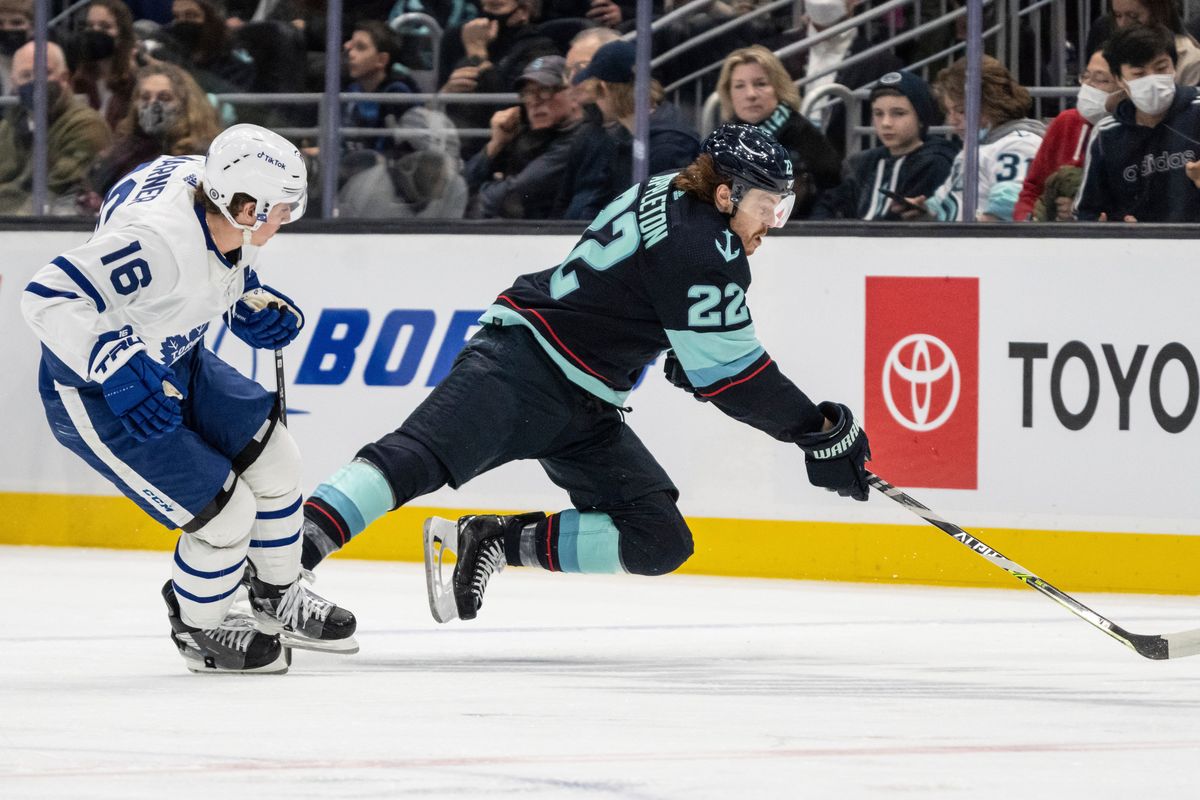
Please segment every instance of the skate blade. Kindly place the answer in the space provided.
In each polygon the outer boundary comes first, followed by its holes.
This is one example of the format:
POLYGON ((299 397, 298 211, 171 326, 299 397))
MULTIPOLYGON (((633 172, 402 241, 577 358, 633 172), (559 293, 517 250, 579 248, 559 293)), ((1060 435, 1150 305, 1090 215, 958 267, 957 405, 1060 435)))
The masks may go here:
MULTIPOLYGON (((436 517, 431 517, 424 522, 424 556, 426 579, 429 603, 432 616, 438 623, 445 623, 458 618, 458 611, 451 586, 444 580, 442 568, 446 552, 456 553, 458 530, 457 522, 436 517)), ((447 563, 446 568, 452 573, 453 568, 447 563)))
POLYGON ((188 670, 193 673, 214 676, 220 676, 284 674, 288 672, 291 662, 291 650, 283 647, 276 659, 270 663, 254 669, 236 670, 216 668, 209 668, 190 659, 186 661, 188 670))
POLYGON ((322 652, 343 655, 350 655, 359 652, 359 646, 354 636, 338 640, 315 640, 300 636, 281 630, 278 634, 281 644, 287 649, 300 649, 315 652, 322 652))

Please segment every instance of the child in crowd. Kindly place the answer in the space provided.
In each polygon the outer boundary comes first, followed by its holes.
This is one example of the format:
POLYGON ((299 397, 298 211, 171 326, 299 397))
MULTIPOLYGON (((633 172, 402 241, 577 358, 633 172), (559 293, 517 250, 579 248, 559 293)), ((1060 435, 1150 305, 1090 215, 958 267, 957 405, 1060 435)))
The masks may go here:
POLYGON ((820 196, 811 219, 900 220, 900 214, 893 210, 889 195, 906 197, 931 194, 947 179, 958 148, 943 138, 928 136, 929 127, 937 123, 937 109, 928 84, 913 72, 900 71, 886 73, 869 94, 872 122, 876 135, 882 144, 849 160, 847 177, 839 186, 820 196))
MULTIPOLYGON (((979 139, 976 208, 1011 220, 1017 195, 1000 185, 1015 181, 1018 192, 1047 130, 1042 122, 1027 117, 1032 105, 1031 96, 998 60, 984 55, 981 66, 981 106, 979 114, 979 139), (1006 213, 994 200, 993 193, 1001 197, 1011 197, 1006 213)), ((910 196, 892 207, 906 219, 931 218, 942 221, 963 221, 965 155, 961 151, 953 163, 950 175, 932 196, 910 196)), ((947 122, 960 138, 964 137, 967 125, 965 105, 966 59, 961 59, 939 73, 936 88, 947 114, 947 122)))

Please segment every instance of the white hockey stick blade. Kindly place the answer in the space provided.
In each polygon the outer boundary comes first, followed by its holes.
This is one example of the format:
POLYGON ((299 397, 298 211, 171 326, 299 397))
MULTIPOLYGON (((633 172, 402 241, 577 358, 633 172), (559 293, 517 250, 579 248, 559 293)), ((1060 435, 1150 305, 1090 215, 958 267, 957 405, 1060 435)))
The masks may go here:
POLYGON ((429 603, 432 615, 437 622, 446 623, 459 617, 451 583, 453 566, 444 562, 446 552, 457 553, 458 522, 437 517, 431 517, 424 522, 424 556, 426 579, 429 603), (450 571, 444 574, 443 569, 450 571))
POLYGON ((1166 634, 1161 637, 1167 641, 1168 658, 1176 658, 1200 654, 1200 630, 1193 630, 1170 634, 1166 634))

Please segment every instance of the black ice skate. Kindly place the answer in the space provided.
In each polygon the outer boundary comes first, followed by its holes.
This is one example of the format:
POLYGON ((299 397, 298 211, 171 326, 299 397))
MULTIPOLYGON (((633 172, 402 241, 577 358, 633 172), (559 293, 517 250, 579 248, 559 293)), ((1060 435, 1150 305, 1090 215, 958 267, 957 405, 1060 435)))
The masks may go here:
POLYGON ((513 516, 481 515, 461 517, 457 522, 436 517, 427 519, 424 528, 424 551, 428 594, 431 612, 435 620, 444 623, 456 618, 467 620, 475 618, 482 603, 487 584, 493 575, 503 570, 506 564, 505 549, 505 532, 509 527, 520 528, 544 519, 544 514, 535 513, 513 516), (457 560, 453 568, 451 586, 447 586, 443 570, 446 552, 457 554, 457 560))
POLYGON ((252 673, 281 674, 287 672, 290 664, 290 653, 281 644, 277 636, 261 632, 251 617, 235 613, 228 614, 218 627, 211 629, 202 629, 189 626, 183 621, 172 583, 169 579, 161 591, 168 608, 168 614, 172 629, 171 638, 179 650, 189 670, 196 673, 223 674, 247 674, 252 673))
MULTIPOLYGON (((261 630, 278 635, 283 646, 287 647, 342 654, 358 653, 359 647, 353 636, 356 629, 356 620, 353 614, 314 593, 299 578, 288 586, 277 586, 265 583, 253 575, 250 580, 250 602, 255 620, 261 630)), ((311 573, 305 572, 302 577, 311 580, 311 573)))

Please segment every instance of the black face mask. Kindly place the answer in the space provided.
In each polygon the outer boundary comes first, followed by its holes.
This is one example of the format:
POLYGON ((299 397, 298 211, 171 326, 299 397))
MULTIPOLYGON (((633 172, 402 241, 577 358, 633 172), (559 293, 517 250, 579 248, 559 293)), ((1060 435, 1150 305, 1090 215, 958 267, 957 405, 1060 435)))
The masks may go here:
POLYGON ((485 11, 481 11, 481 17, 498 22, 500 28, 508 27, 507 26, 510 19, 516 11, 516 8, 512 11, 500 14, 485 11))
POLYGON ((80 60, 84 62, 96 62, 112 57, 115 52, 116 44, 113 36, 98 30, 84 30, 78 36, 77 44, 80 60))
POLYGON ((182 49, 189 52, 195 49, 199 43, 202 35, 204 26, 200 23, 192 22, 174 22, 165 29, 182 49))
MULTIPOLYGON (((16 90, 19 101, 19 107, 26 112, 32 114, 34 102, 34 84, 32 81, 21 86, 16 90)), ((58 82, 48 82, 47 87, 47 107, 52 111, 61 97, 62 87, 58 82)))
POLYGON ((29 38, 29 31, 21 30, 5 30, 0 32, 0 55, 11 57, 29 38))

